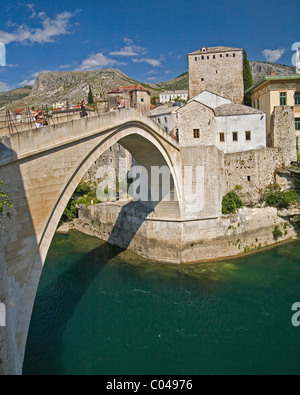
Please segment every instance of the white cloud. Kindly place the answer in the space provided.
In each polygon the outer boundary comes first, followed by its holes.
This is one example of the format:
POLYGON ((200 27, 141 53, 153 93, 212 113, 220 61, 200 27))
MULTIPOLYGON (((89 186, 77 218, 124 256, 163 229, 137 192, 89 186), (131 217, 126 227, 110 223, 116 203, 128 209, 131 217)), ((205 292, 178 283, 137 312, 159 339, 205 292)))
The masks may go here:
POLYGON ((144 74, 145 76, 148 75, 156 75, 160 72, 157 70, 151 70, 149 71, 144 74))
POLYGON ((274 50, 266 49, 263 51, 262 52, 266 60, 270 62, 275 62, 279 60, 286 51, 285 49, 281 48, 274 50))
POLYGON ((31 13, 30 19, 34 18, 37 14, 36 15, 35 6, 34 4, 28 4, 26 5, 25 5, 29 10, 31 13))
POLYGON ((149 79, 148 77, 146 81, 149 82, 156 82, 157 81, 157 77, 149 77, 149 79))
POLYGON ((68 12, 63 12, 59 14, 53 19, 50 18, 43 12, 36 14, 33 8, 30 10, 33 12, 31 16, 32 18, 36 17, 40 19, 40 22, 42 26, 41 28, 31 28, 25 24, 21 25, 13 25, 16 29, 12 32, 7 32, 0 30, 0 41, 6 44, 14 42, 18 42, 24 44, 40 43, 41 44, 53 42, 56 37, 66 34, 70 34, 69 30, 71 26, 70 20, 79 10, 75 11, 74 13, 68 12))
POLYGON ((118 63, 117 61, 106 56, 101 53, 97 53, 91 55, 86 59, 83 61, 79 67, 74 70, 79 71, 87 71, 91 70, 100 69, 104 67, 109 67, 117 64, 124 65, 124 63, 118 63))
POLYGON ((49 70, 44 70, 42 71, 36 72, 30 75, 28 79, 26 79, 21 82, 17 84, 18 86, 33 85, 37 76, 42 72, 49 72, 49 70))
POLYGON ((76 66, 77 62, 74 62, 70 64, 67 64, 59 66, 59 69, 66 70, 70 70, 74 68, 76 66))
POLYGON ((152 66, 153 67, 161 67, 162 65, 161 66, 161 61, 156 59, 147 58, 143 58, 137 59, 133 58, 135 59, 132 59, 133 62, 138 63, 144 62, 152 66))
POLYGON ((3 82, 0 81, 0 92, 6 92, 11 90, 11 88, 7 83, 3 82))
POLYGON ((147 52, 145 48, 140 46, 134 45, 132 40, 129 38, 124 38, 124 43, 125 41, 126 46, 116 51, 113 51, 109 53, 109 55, 114 56, 127 57, 138 56, 146 54, 147 52))

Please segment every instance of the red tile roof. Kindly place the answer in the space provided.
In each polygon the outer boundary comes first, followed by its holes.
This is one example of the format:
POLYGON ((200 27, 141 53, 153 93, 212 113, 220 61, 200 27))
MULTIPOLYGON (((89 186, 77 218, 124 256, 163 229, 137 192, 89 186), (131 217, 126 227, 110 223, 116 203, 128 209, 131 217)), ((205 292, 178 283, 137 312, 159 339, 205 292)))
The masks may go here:
POLYGON ((147 90, 140 84, 136 84, 138 85, 134 85, 125 87, 121 86, 117 88, 116 89, 109 92, 110 93, 121 93, 128 92, 136 90, 147 90))
POLYGON ((20 108, 22 109, 17 109, 13 112, 15 112, 15 114, 19 114, 25 110, 25 108, 20 108))

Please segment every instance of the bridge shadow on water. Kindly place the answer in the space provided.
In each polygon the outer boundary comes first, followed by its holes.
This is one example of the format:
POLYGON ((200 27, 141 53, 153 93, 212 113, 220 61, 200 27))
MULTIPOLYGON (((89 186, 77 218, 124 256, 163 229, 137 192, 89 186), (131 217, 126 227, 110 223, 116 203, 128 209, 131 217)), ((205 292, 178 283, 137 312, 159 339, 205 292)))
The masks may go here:
MULTIPOLYGON (((23 375, 64 374, 64 369, 61 357, 64 349, 63 336, 69 322, 82 298, 104 267, 120 254, 126 250, 146 218, 153 210, 138 202, 132 202, 123 206, 107 242, 83 255, 65 271, 60 274, 44 288, 42 284, 38 294, 38 301, 35 305, 32 317, 30 330, 27 343, 27 351, 25 356, 23 375), (127 222, 128 214, 135 214, 135 221, 127 222), (116 246, 116 241, 120 242, 120 236, 122 240, 122 248, 116 246), (41 353, 43 349, 42 362, 41 364, 41 353)), ((66 251, 66 264, 69 256, 74 256, 72 251, 66 251)))
MULTIPOLYGON (((63 352, 64 342, 63 335, 79 303, 91 284, 108 263, 124 250, 106 243, 83 255, 65 271, 56 276, 44 289, 43 285, 39 290, 38 295, 38 301, 35 305, 32 317, 28 340, 23 373, 25 375, 43 375, 64 374, 61 357, 63 352)), ((74 259, 74 252, 66 252, 66 262, 69 257, 74 259)))

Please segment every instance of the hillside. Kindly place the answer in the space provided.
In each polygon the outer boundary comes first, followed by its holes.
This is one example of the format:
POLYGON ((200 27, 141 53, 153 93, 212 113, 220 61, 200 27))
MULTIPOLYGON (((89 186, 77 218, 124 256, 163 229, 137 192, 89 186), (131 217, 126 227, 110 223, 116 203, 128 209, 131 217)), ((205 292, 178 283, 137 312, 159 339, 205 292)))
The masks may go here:
MULTIPOLYGON (((134 85, 140 82, 133 79, 117 69, 107 69, 103 70, 80 72, 43 72, 38 75, 32 88, 27 86, 23 88, 16 89, 10 92, 0 93, 0 106, 8 106, 12 109, 29 106, 41 107, 46 105, 51 106, 56 102, 64 101, 73 102, 79 102, 84 99, 87 99, 89 84, 92 88, 94 98, 100 100, 104 100, 109 91, 119 86, 134 85)), ((267 62, 250 61, 251 68, 254 82, 255 83, 266 75, 270 75, 273 71, 276 75, 294 74, 295 70, 293 67, 267 62)), ((141 83, 144 87, 150 90, 152 96, 158 96, 160 92, 164 91, 183 90, 188 90, 188 73, 186 72, 176 78, 169 81, 156 83, 141 83)))
POLYGON ((254 61, 250 61, 250 64, 254 83, 258 82, 261 78, 262 79, 264 76, 272 74, 270 73, 275 73, 275 75, 286 75, 295 74, 295 68, 290 66, 283 65, 274 63, 262 62, 254 61))
POLYGON ((23 86, 25 87, 15 89, 11 91, 7 92, 0 93, 0 107, 7 106, 14 102, 19 101, 25 98, 30 94, 32 90, 32 86, 23 86))

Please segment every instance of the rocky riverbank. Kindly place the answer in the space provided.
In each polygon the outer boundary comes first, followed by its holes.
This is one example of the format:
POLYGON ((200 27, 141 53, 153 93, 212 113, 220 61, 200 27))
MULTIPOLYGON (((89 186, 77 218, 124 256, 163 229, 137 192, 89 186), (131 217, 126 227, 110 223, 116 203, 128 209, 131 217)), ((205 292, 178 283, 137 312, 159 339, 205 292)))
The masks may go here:
MULTIPOLYGON (((86 207, 82 205, 79 210, 79 217, 71 223, 72 228, 89 235, 94 236, 125 249, 128 249, 148 259, 177 264, 204 261, 233 256, 257 250, 270 245, 296 237, 296 232, 289 219, 296 215, 295 212, 287 210, 280 212, 275 208, 270 207, 260 208, 241 208, 236 214, 224 216, 219 219, 185 221, 160 218, 149 212, 147 208, 139 203, 113 202, 86 207), (279 230, 280 236, 274 236, 275 227, 279 230)), ((59 230, 65 232, 69 230, 65 228, 59 230)))

